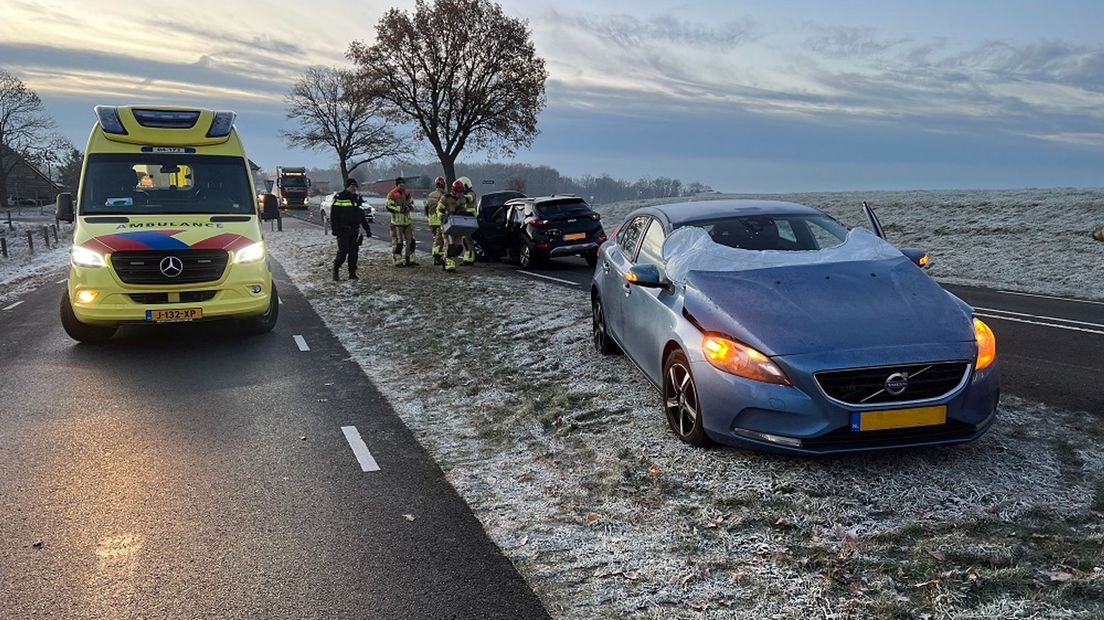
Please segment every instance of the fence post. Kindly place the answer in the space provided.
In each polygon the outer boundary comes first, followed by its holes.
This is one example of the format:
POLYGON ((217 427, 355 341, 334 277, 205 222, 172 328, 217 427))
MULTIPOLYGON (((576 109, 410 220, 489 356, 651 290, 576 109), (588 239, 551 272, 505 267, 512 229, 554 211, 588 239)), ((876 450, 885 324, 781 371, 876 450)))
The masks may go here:
POLYGON ((50 248, 50 244, 49 231, 47 225, 42 225, 41 230, 44 241, 45 246, 48 250, 50 248))
POLYGON ((28 230, 26 232, 27 240, 29 248, 30 253, 33 254, 34 252, 34 247, 32 231, 28 230))
POLYGON ((6 237, 0 237, 0 254, 4 258, 8 258, 8 254, 7 241, 6 237))
POLYGON ((12 221, 11 208, 7 209, 7 222, 9 229, 10 230, 14 230, 13 222, 12 221))
POLYGON ((53 233, 55 245, 59 245, 58 230, 58 223, 57 225, 56 223, 51 225, 51 226, 53 233))
POLYGON ((282 217, 279 217, 276 219, 277 229, 278 232, 283 232, 282 217))

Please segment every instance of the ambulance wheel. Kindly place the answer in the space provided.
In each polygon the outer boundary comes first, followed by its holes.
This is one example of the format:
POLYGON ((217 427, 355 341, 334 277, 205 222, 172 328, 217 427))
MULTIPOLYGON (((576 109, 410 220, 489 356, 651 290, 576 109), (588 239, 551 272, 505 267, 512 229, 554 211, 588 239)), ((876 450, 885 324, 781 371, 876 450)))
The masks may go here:
POLYGON ((245 327, 248 333, 252 335, 260 335, 270 332, 275 326, 277 322, 279 313, 279 300, 278 293, 273 283, 270 298, 270 303, 268 308, 264 314, 245 320, 245 327))
POLYGON ((80 322, 74 314, 68 293, 67 291, 61 299, 60 312, 62 325, 66 333, 73 339, 82 343, 97 343, 109 340, 117 332, 117 327, 109 327, 90 325, 80 322))

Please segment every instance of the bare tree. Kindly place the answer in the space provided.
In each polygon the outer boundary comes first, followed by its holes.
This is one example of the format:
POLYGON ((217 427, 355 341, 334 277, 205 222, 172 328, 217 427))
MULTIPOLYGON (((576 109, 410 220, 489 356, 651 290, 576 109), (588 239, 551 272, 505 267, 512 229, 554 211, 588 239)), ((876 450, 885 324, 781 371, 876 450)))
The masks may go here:
POLYGON ((45 154, 52 151, 56 144, 50 137, 55 126, 38 95, 14 75, 0 69, 0 204, 6 205, 8 196, 8 178, 22 157, 31 162, 40 161, 45 154))
POLYGON ((526 21, 505 15, 500 5, 490 0, 417 0, 413 14, 392 8, 379 21, 374 45, 353 41, 347 54, 367 84, 372 84, 387 103, 385 110, 394 119, 415 124, 419 136, 429 140, 448 179, 455 179, 455 161, 468 144, 478 149, 498 148, 500 154, 512 155, 518 148, 530 146, 537 133, 537 118, 545 103, 545 83, 547 76, 544 60, 537 56, 526 21))
POLYGON ((285 97, 288 118, 297 122, 298 127, 292 131, 282 132, 288 145, 313 150, 332 148, 337 156, 342 179, 348 178, 352 172, 362 165, 382 159, 404 155, 409 147, 408 141, 392 129, 391 125, 381 114, 382 100, 356 80, 350 72, 338 68, 317 66, 310 68, 299 78, 285 97))

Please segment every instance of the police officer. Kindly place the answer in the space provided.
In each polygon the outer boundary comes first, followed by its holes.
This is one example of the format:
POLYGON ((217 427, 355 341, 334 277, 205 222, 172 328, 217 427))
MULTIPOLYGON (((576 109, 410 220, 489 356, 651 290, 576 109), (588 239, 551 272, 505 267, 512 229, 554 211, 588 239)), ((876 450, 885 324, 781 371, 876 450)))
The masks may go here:
MULTIPOLYGON (((466 214, 466 199, 464 195, 464 185, 462 181, 457 180, 452 183, 450 192, 442 197, 437 206, 438 216, 443 226, 451 215, 461 215, 466 214)), ((447 245, 446 254, 443 264, 444 272, 455 272, 457 264, 456 257, 460 255, 462 250, 462 237, 447 234, 447 245)))
POLYGON ((358 192, 358 182, 350 177, 345 183, 345 189, 333 197, 330 217, 332 232, 337 239, 338 249, 333 264, 333 279, 338 282, 340 267, 348 260, 349 280, 357 280, 356 271, 360 244, 364 236, 371 237, 371 231, 363 210, 363 199, 358 192))
POLYGON ((442 176, 438 176, 435 180, 435 189, 428 194, 424 204, 425 214, 429 223, 432 240, 432 256, 434 265, 442 265, 445 243, 441 230, 442 222, 437 210, 437 206, 446 193, 446 179, 442 176))
POLYGON ((414 202, 410 192, 406 188, 403 177, 397 177, 395 181, 395 187, 388 193, 386 201, 386 208, 390 213, 390 229, 392 252, 395 266, 418 266, 412 259, 414 245, 412 219, 410 214, 414 207, 414 202))

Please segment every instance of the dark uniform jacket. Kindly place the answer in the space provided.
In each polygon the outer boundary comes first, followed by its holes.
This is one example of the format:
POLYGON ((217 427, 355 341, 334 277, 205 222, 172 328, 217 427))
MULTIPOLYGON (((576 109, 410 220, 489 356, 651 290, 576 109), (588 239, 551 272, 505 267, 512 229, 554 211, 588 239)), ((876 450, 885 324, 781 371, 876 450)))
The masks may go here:
POLYGON ((371 235, 370 228, 362 208, 363 198, 358 195, 354 195, 345 190, 334 196, 331 208, 331 228, 335 235, 342 231, 349 232, 355 231, 362 227, 367 235, 371 235))

